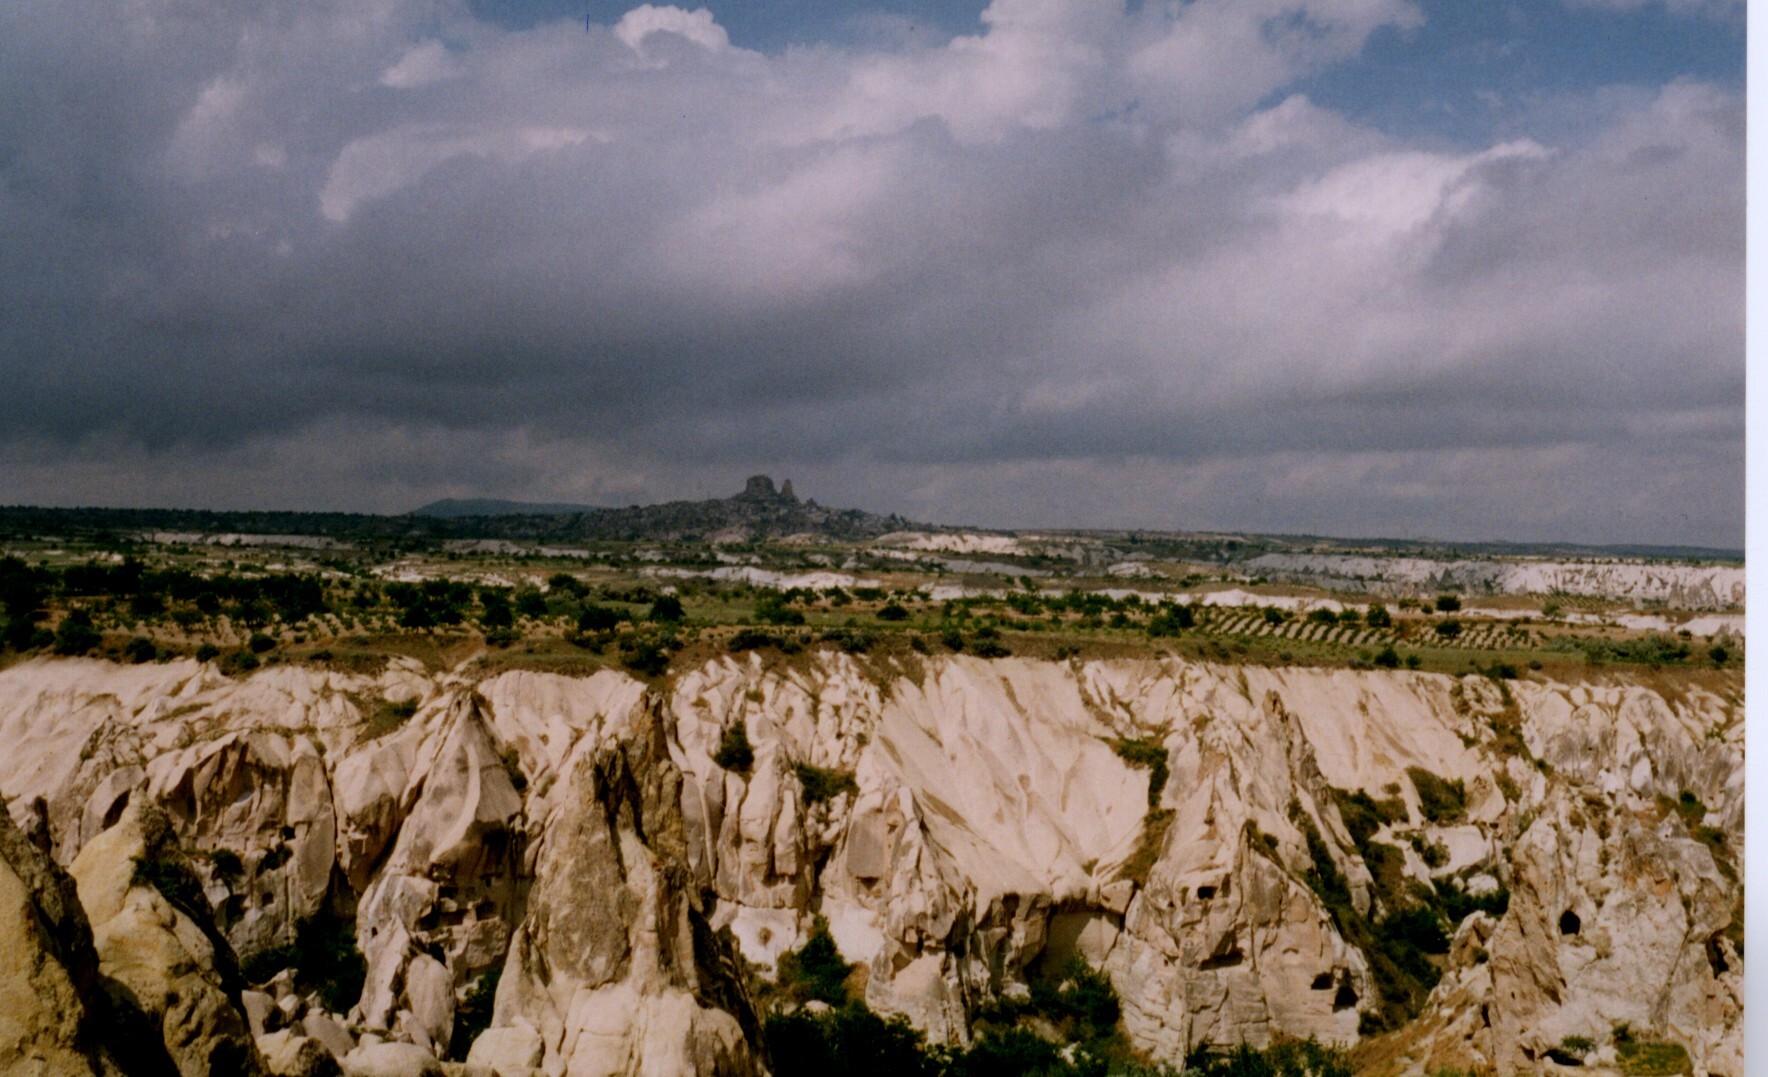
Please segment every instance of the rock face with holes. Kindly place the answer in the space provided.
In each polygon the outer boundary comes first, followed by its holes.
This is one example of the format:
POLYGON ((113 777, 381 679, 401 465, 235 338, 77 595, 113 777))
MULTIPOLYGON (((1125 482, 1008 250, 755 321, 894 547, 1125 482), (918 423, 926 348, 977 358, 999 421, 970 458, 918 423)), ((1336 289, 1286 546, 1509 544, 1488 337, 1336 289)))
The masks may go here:
MULTIPOLYGON (((1080 957, 1113 979, 1132 1042, 1167 1061, 1197 1046, 1310 1035, 1357 1047, 1372 1071, 1531 1070, 1574 1050, 1612 1061, 1618 1032, 1679 1045, 1697 1073, 1741 1074, 1742 681, 1659 689, 1621 679, 1576 685, 1383 671, 1247 668, 1175 661, 1049 662, 958 657, 871 661, 826 651, 789 666, 746 654, 678 672, 660 688, 609 670, 584 679, 515 671, 486 678, 396 661, 375 675, 279 666, 236 680, 193 662, 121 667, 88 660, 38 660, 0 671, 0 786, 23 838, 116 884, 128 826, 151 804, 188 855, 217 944, 251 958, 293 943, 299 925, 321 918, 353 924, 365 979, 348 1013, 323 1014, 310 983, 278 981, 274 1024, 323 1023, 343 1053, 366 1035, 464 1059, 455 1019, 468 994, 499 979, 483 1056, 522 1057, 549 1073, 758 1073, 765 1062, 737 957, 766 974, 823 916, 874 1009, 904 1015, 935 1040, 965 1042, 975 1007, 1080 957), (1401 996, 1374 927, 1410 909, 1430 918, 1454 908, 1412 994, 1401 996), (753 753, 740 772, 716 761, 739 722, 753 753)), ((151 930, 119 913, 153 894, 112 885, 96 923, 101 941, 151 930)), ((78 1016, 8 1042, 78 1043, 78 1016)), ((41 936, 15 930, 20 954, 42 951, 41 936)), ((169 936, 201 949, 173 916, 169 936)))

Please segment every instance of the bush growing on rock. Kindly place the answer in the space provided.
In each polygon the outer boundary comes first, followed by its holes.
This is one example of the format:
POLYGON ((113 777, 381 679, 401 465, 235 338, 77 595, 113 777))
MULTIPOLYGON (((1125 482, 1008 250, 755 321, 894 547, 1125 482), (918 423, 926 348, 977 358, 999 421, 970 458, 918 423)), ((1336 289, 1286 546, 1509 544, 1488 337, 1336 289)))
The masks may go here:
POLYGON ((753 764, 753 750, 746 734, 746 726, 741 718, 733 722, 731 726, 724 731, 717 751, 713 757, 714 762, 723 769, 746 775, 753 764))
POLYGON ((776 1077, 826 1077, 837 1072, 850 1077, 933 1077, 941 1071, 936 1056, 929 1053, 920 1032, 899 1015, 886 1020, 857 1001, 818 1015, 803 1011, 771 1013, 764 1021, 763 1033, 776 1077))
POLYGON ((295 985, 299 990, 317 992, 326 1009, 334 1013, 345 1013, 359 1000, 366 977, 366 963, 356 943, 354 924, 343 918, 323 913, 297 925, 295 943, 259 951, 240 960, 242 979, 251 984, 264 984, 287 967, 295 969, 295 985))
POLYGON ((1348 1059, 1341 1050, 1324 1045, 1311 1037, 1307 1040, 1278 1043, 1261 1052, 1244 1044, 1227 1051, 1205 1047, 1186 1057, 1184 1077, 1352 1077, 1353 1072, 1348 1059))
POLYGON ((465 1060, 474 1041, 489 1027, 492 1019, 496 993, 503 969, 498 966, 483 974, 475 981, 456 1011, 449 1047, 451 1057, 459 1061, 465 1060))
POLYGON ((828 802, 844 792, 857 793, 858 788, 853 776, 845 771, 821 768, 801 761, 793 767, 803 791, 805 803, 811 805, 828 802))
POLYGON ((1147 802, 1150 808, 1157 806, 1169 776, 1168 755, 1166 748, 1157 742, 1140 738, 1121 738, 1113 742, 1113 748, 1117 755, 1132 766, 1149 769, 1150 773, 1147 794, 1147 802))
POLYGON ((669 652, 661 641, 644 637, 634 642, 622 644, 622 661, 626 668, 647 677, 661 676, 667 670, 669 662, 669 652))
POLYGON ((824 918, 818 915, 813 922, 812 931, 802 946, 781 955, 778 962, 778 982, 787 997, 799 1003, 814 1001, 837 1007, 847 1000, 846 981, 854 967, 843 959, 824 918))
POLYGON ((1459 821, 1464 816, 1466 805, 1466 795, 1464 783, 1460 780, 1446 780, 1420 767, 1408 767, 1407 773, 1417 792, 1422 813, 1430 822, 1439 824, 1459 821))

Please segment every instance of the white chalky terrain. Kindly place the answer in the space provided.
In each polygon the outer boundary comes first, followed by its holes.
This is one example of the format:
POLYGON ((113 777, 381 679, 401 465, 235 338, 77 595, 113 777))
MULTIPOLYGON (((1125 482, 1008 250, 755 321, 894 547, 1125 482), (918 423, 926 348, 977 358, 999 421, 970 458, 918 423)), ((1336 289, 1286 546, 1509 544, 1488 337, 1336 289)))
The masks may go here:
MULTIPOLYGON (((32 660, 0 672, 0 789, 16 822, 86 884, 101 877, 94 860, 148 804, 162 810, 200 874, 222 938, 242 955, 293 940, 296 924, 327 907, 353 908, 369 978, 347 1014, 282 990, 276 1032, 253 1026, 266 1060, 315 1052, 392 1058, 383 1040, 446 1056, 456 1007, 482 973, 502 969, 493 1022, 473 1058, 535 1060, 546 1074, 761 1073, 757 1025, 733 952, 768 970, 823 915, 876 1010, 904 1014, 934 1040, 965 1042, 974 1007, 1077 953, 1111 977, 1134 1045, 1168 1062, 1195 1046, 1312 1035, 1350 1045, 1379 994, 1369 956, 1346 940, 1309 883, 1309 829, 1320 835, 1360 910, 1376 915, 1381 893, 1342 821, 1333 787, 1402 798, 1407 817, 1383 829, 1419 883, 1453 875, 1512 892, 1508 913, 1463 920, 1442 981, 1415 1021, 1393 1037, 1388 1067, 1532 1070, 1568 1035, 1607 1044, 1617 1024, 1684 1045, 1698 1074, 1742 1075, 1742 958, 1726 931, 1739 906, 1744 801, 1742 700, 1687 686, 1669 698, 1618 676, 1587 684, 1510 683, 1419 673, 1221 666, 1166 659, 1086 662, 928 658, 909 668, 822 653, 791 668, 767 668, 756 655, 715 660, 655 688, 613 671, 581 679, 517 671, 482 680, 397 662, 375 677, 280 665, 237 680, 190 661, 122 667, 93 660, 32 660), (1722 865, 1657 798, 1696 794, 1737 855, 1722 865), (1408 767, 1464 783, 1465 818, 1429 823, 1408 767), (1112 745, 1124 737, 1159 746, 1168 774, 1150 798, 1150 770, 1124 762, 1112 745), (713 762, 724 733, 742 720, 755 755, 747 775, 713 762), (853 786, 810 804, 797 765, 850 774, 853 786), (417 702, 405 724, 372 738, 366 716, 380 699, 417 702), (1498 737, 1514 721, 1535 765, 1498 737), (1431 868, 1405 839, 1445 851, 1431 868), (244 867, 236 877, 216 867, 224 849, 244 867)), ((117 907, 152 910, 112 869, 93 929, 119 954, 117 907)), ((19 1064, 32 1040, 0 1035, 0 1069, 19 1064)), ((218 990, 199 960, 176 974, 218 990)), ((37 952, 41 942, 0 939, 0 952, 37 952)))
POLYGON ((1244 571, 1336 589, 1367 590, 1376 593, 1410 594, 1449 589, 1491 594, 1578 596, 1661 603, 1683 610, 1741 608, 1745 599, 1745 571, 1741 565, 1696 565, 1634 561, 1468 560, 1437 560, 1407 557, 1379 558, 1359 555, 1270 553, 1247 562, 1244 571))

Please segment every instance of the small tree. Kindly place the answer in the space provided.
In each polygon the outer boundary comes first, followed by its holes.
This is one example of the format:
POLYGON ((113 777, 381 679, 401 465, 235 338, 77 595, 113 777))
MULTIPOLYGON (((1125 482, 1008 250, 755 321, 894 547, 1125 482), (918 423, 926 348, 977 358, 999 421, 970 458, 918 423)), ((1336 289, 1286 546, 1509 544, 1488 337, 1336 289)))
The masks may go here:
POLYGON ((662 623, 676 623, 684 620, 685 612, 679 597, 669 594, 658 596, 652 605, 647 616, 649 620, 662 623))
POLYGON ((77 655, 84 654, 98 647, 102 641, 101 635, 93 625, 89 612, 82 608, 75 608, 64 617, 55 634, 54 650, 59 655, 77 655))
POLYGON ((583 607, 578 617, 577 625, 579 632, 592 632, 611 631, 620 623, 621 615, 612 608, 594 604, 590 604, 583 607))

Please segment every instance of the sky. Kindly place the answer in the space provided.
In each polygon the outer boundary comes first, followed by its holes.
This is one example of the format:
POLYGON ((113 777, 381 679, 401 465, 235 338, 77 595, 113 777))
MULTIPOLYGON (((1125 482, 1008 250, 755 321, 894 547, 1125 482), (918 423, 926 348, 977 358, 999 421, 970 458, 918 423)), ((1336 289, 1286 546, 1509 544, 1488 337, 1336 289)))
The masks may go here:
POLYGON ((555 0, 117 0, 87 5, 15 0, 0 18, 0 503, 402 511, 445 496, 621 504, 733 494, 753 472, 792 479, 799 496, 941 523, 1004 527, 1137 527, 1425 538, 1742 546, 1744 523, 1744 6, 1742 0, 993 0, 748 0, 691 7, 555 0))

